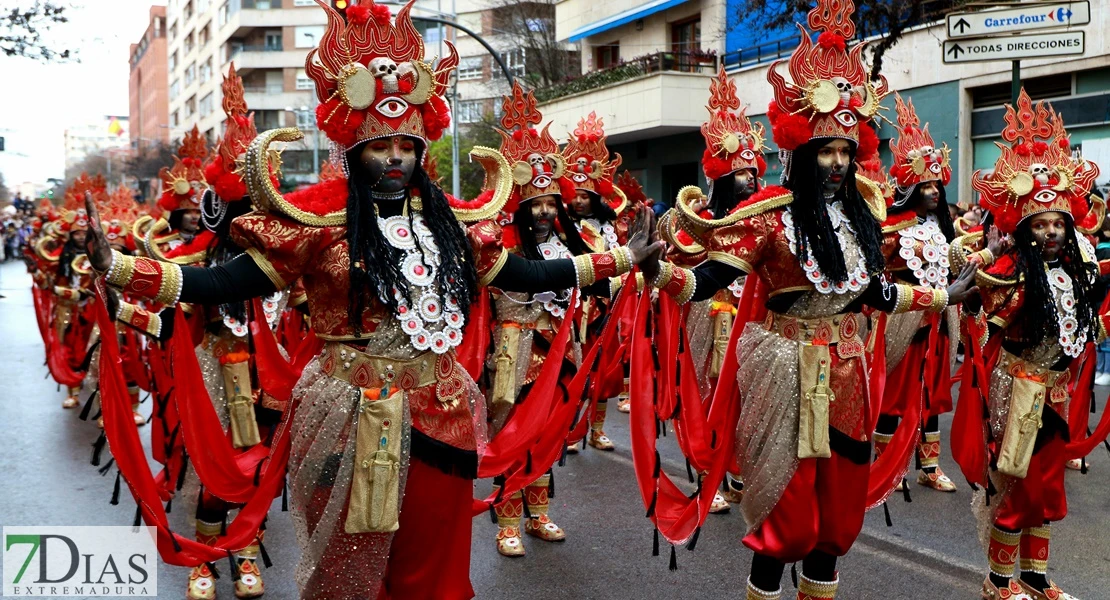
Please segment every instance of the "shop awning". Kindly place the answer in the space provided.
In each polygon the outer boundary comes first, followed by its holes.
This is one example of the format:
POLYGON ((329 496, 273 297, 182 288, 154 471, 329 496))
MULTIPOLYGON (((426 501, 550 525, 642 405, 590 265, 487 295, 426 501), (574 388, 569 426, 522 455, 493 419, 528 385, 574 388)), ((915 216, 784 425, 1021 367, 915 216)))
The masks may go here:
POLYGON ((635 21, 683 3, 689 0, 655 0, 621 12, 604 19, 580 27, 571 33, 567 41, 575 42, 587 37, 595 35, 635 21))

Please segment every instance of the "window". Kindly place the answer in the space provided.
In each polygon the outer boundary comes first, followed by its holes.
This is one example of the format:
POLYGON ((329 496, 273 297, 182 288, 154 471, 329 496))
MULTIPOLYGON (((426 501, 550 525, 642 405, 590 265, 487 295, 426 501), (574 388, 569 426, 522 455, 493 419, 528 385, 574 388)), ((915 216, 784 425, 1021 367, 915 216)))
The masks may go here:
POLYGON ((170 117, 170 127, 177 127, 179 124, 179 111, 174 111, 170 117))
POLYGON ((231 60, 242 50, 243 46, 241 41, 232 40, 223 46, 223 51, 222 62, 226 63, 231 60))
POLYGON ((168 62, 168 67, 169 71, 173 71, 177 68, 178 60, 178 52, 174 51, 170 56, 168 62))
POLYGON ((198 39, 197 43, 199 47, 204 47, 208 44, 210 40, 210 35, 209 28, 207 25, 198 31, 198 39))
POLYGON ((170 41, 176 40, 178 30, 176 22, 169 28, 169 37, 170 41))
POLYGON ((169 89, 169 99, 172 100, 176 98, 180 94, 181 88, 179 79, 174 79, 169 89))
POLYGON ((191 0, 188 0, 185 4, 183 10, 184 18, 185 22, 192 18, 193 14, 193 5, 191 0))
POLYGON ((459 101, 457 107, 457 117, 459 123, 474 123, 482 121, 484 104, 483 100, 459 101))
MULTIPOLYGON (((1072 73, 1058 73, 1040 77, 1023 79, 1023 84, 1033 101, 1068 96, 1072 95, 1072 73)), ((973 108, 979 108, 1002 105, 1010 102, 1011 96, 1011 82, 1002 83, 972 88, 971 89, 973 108)))
MULTIPOLYGON (((501 53, 501 58, 514 78, 525 76, 525 51, 522 47, 501 53)), ((503 78, 503 74, 500 65, 491 65, 492 74, 495 79, 503 78)))
POLYGON ((223 27, 229 20, 230 16, 230 12, 229 3, 225 1, 220 7, 218 11, 218 26, 223 27))
POLYGON ((303 130, 312 130, 315 126, 314 112, 310 110, 308 111, 299 111, 295 111, 296 117, 296 127, 303 130))
MULTIPOLYGON (((481 33, 482 27, 481 12, 474 12, 458 15, 458 22, 463 26, 473 31, 481 33)), ((459 36, 469 35, 460 30, 455 33, 459 36)))
POLYGON ((605 45, 599 46, 595 48, 595 68, 600 70, 612 67, 620 63, 620 49, 618 40, 605 45))
POLYGON ((483 78, 483 57, 477 56, 475 57, 466 57, 461 59, 458 69, 457 74, 459 81, 479 80, 483 78))
POLYGON ((213 93, 208 93, 200 102, 200 114, 202 118, 212 113, 213 109, 213 93))
POLYGON ((314 82, 306 73, 304 69, 298 69, 296 76, 296 90, 314 90, 314 82))
POLYGON ((293 5, 295 7, 301 7, 316 6, 315 0, 294 0, 293 5))
POLYGON ((208 81, 212 76, 213 70, 213 60, 211 57, 201 66, 199 75, 200 79, 200 83, 204 83, 208 81))
POLYGON ((294 39, 296 48, 313 48, 317 46, 325 30, 325 26, 299 26, 294 28, 294 39))
POLYGON ((196 63, 191 63, 185 68, 184 79, 184 85, 188 86, 193 83, 196 77, 196 63))
POLYGON ((700 15, 689 19, 671 24, 671 43, 672 51, 678 53, 691 52, 700 50, 701 46, 701 25, 700 15))
POLYGON ((184 54, 191 52, 194 46, 194 39, 193 32, 191 31, 185 35, 183 45, 184 50, 183 51, 184 54))
POLYGON ((191 117, 196 111, 196 100, 195 96, 191 96, 186 102, 184 107, 185 111, 185 118, 191 117))
POLYGON ((271 8, 271 4, 270 0, 256 0, 254 4, 254 9, 264 10, 268 10, 271 8))
POLYGON ((282 49, 283 46, 281 30, 277 31, 269 31, 265 33, 264 40, 264 46, 266 50, 271 50, 278 51, 282 49))

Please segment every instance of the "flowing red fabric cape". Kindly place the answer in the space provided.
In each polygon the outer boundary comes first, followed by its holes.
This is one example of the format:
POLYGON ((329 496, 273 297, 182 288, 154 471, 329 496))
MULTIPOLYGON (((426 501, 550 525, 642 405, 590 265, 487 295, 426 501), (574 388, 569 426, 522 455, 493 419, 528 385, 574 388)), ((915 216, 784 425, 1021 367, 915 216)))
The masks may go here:
MULTIPOLYGON (((227 526, 226 535, 219 536, 215 544, 210 546, 175 533, 170 529, 160 493, 160 487, 149 467, 138 433, 132 420, 130 402, 122 372, 119 346, 114 336, 103 336, 100 365, 100 392, 106 433, 119 469, 138 505, 145 523, 158 529, 157 545, 161 556, 168 565, 195 566, 229 556, 231 552, 244 547, 253 541, 274 497, 282 490, 290 447, 288 427, 290 410, 275 432, 269 463, 251 496, 235 518, 227 526)), ((113 325, 103 301, 97 303, 96 318, 102 330, 110 331, 113 325)), ((97 283, 97 291, 102 300, 105 294, 102 281, 97 283)))

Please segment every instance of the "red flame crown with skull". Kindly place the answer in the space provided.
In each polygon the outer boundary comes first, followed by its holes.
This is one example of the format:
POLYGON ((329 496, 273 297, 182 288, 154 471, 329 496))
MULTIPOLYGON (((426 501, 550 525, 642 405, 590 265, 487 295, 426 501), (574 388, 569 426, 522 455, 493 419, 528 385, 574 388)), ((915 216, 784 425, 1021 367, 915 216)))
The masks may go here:
POLYGON ((86 173, 81 173, 66 190, 64 203, 61 211, 59 228, 63 232, 84 231, 88 230, 89 220, 85 205, 85 199, 86 193, 92 193, 93 201, 98 205, 103 205, 108 199, 107 184, 103 175, 90 176, 86 173))
MULTIPOLYGON (((612 161, 606 143, 603 120, 597 116, 595 112, 591 112, 588 117, 579 120, 563 151, 563 156, 567 163, 567 175, 576 190, 583 190, 595 193, 605 200, 611 200, 614 193, 613 184, 613 177, 622 160, 619 154, 615 154, 612 161)), ((563 198, 569 202, 570 198, 563 198)))
POLYGON ((333 9, 321 0, 316 0, 328 15, 328 23, 319 45, 308 54, 305 72, 314 80, 319 104, 316 111, 317 125, 331 140, 347 151, 368 140, 398 135, 415 137, 427 146, 428 140, 438 140, 450 122, 449 110, 442 97, 448 86, 450 73, 458 65, 458 55, 453 45, 446 43, 450 53, 435 66, 424 61, 425 51, 422 38, 410 19, 411 2, 402 8, 392 23, 388 7, 365 0, 352 1, 342 10, 333 9))
POLYGON ((707 107, 710 117, 700 128, 707 145, 702 158, 703 173, 710 182, 742 169, 752 169, 760 178, 766 172, 766 163, 763 157, 765 133, 762 123, 752 124, 741 107, 735 84, 728 76, 722 66, 716 78, 711 81, 709 103, 707 107))
POLYGON ((510 164, 514 186, 512 195, 502 212, 512 215, 520 203, 544 195, 559 195, 564 202, 573 196, 573 188, 563 176, 566 170, 566 165, 557 143, 549 132, 550 121, 540 131, 535 128, 543 118, 536 106, 536 99, 531 91, 525 92, 519 83, 514 83, 511 94, 504 97, 500 133, 502 137, 500 152, 510 164))
POLYGON ((852 0, 817 0, 817 4, 808 14, 808 28, 819 33, 815 44, 802 24, 797 24, 801 33, 800 44, 788 61, 789 81, 777 71, 780 60, 773 63, 766 76, 774 89, 774 99, 768 110, 774 140, 781 150, 792 151, 813 139, 846 139, 857 143, 856 160, 867 161, 878 150, 878 139, 872 128, 861 123, 874 117, 880 108, 880 102, 887 93, 887 81, 881 76, 874 82, 869 79, 869 70, 861 57, 866 44, 860 43, 847 50, 848 41, 855 36, 855 26, 851 18, 855 9, 852 0))
POLYGON ((187 132, 178 151, 172 168, 163 167, 159 172, 159 176, 163 183, 163 191, 157 205, 168 214, 178 210, 199 209, 202 195, 207 186, 203 164, 209 153, 206 140, 195 124, 191 131, 187 132))
POLYGON ((237 162, 257 135, 253 113, 249 113, 245 100, 242 79, 238 76, 233 62, 222 82, 223 102, 223 109, 227 117, 225 123, 225 131, 212 154, 211 160, 205 169, 205 177, 209 185, 222 200, 231 202, 241 200, 247 196, 247 190, 237 162))
POLYGON ((891 138, 889 145, 895 161, 889 172, 907 200, 914 186, 935 180, 942 185, 947 185, 951 179, 950 150, 946 144, 940 147, 936 147, 926 125, 922 128, 912 102, 904 102, 900 95, 896 95, 897 124, 899 132, 897 138, 891 138))
POLYGON ((1072 156, 1068 135, 1061 117, 1042 101, 1034 105, 1026 92, 1022 88, 1016 107, 1007 104, 1002 139, 1011 145, 996 143, 1002 152, 990 175, 983 177, 981 171, 976 171, 971 185, 980 195, 980 203, 994 214, 996 224, 1003 233, 1012 233, 1021 222, 1036 214, 1053 211, 1068 213, 1073 217, 1077 228, 1086 231, 1096 230, 1101 223, 1105 208, 1101 199, 1089 204, 1088 197, 1100 170, 1094 163, 1072 156))

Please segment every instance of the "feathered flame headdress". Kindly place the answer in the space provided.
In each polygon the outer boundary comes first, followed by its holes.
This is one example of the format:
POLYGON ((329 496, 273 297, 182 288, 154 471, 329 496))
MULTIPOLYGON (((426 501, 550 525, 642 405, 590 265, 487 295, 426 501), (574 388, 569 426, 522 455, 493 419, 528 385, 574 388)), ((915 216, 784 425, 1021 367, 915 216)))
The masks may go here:
POLYGON ((1089 204, 1088 197, 1099 172, 1096 164, 1071 156, 1069 139, 1061 117, 1042 101, 1034 106, 1028 94, 1022 88, 1016 107, 1007 104, 1002 138, 1011 145, 998 143, 1001 153, 990 176, 983 176, 977 170, 971 183, 980 196, 980 203, 994 214, 996 224, 1003 233, 1012 233, 1021 222, 1032 215, 1053 211, 1070 213, 1080 231, 1094 231, 1100 226, 1105 210, 1103 201, 1092 196, 1089 204))
POLYGON ((765 133, 762 123, 757 123, 754 127, 741 107, 735 84, 727 75, 723 65, 716 78, 711 81, 709 103, 707 107, 710 117, 700 128, 707 145, 702 158, 703 172, 709 182, 743 169, 751 169, 761 178, 766 170, 766 163, 763 157, 765 133))
POLYGON ((893 206, 895 198, 894 190, 894 186, 885 171, 880 157, 877 153, 867 161, 861 162, 857 161, 857 174, 875 183, 881 193, 888 208, 893 206))
POLYGON ((244 90, 242 79, 237 76, 233 62, 222 82, 223 102, 223 109, 227 117, 224 135, 220 139, 204 172, 207 183, 222 200, 229 202, 238 201, 247 196, 247 188, 241 175, 238 161, 258 134, 254 122, 254 113, 249 113, 244 97, 244 90))
POLYGON ((136 203, 131 189, 121 185, 104 197, 104 201, 97 206, 103 230, 110 245, 118 245, 134 248, 134 243, 131 237, 131 226, 141 215, 138 204, 136 203))
POLYGON ((202 195, 207 185, 203 165, 209 153, 206 140, 200 133, 198 128, 195 124, 191 131, 186 134, 179 149, 172 168, 163 167, 160 171, 159 176, 163 183, 163 192, 157 204, 166 213, 187 209, 199 209, 202 195))
POLYGON ((626 170, 620 173, 615 180, 615 184, 624 194, 632 207, 642 206, 651 208, 647 197, 643 190, 642 186, 630 172, 626 170))
POLYGON ((926 125, 922 128, 912 102, 904 102, 900 95, 896 95, 897 124, 899 132, 898 137, 890 139, 890 147, 894 160, 890 173, 903 195, 904 200, 909 198, 909 193, 917 185, 931 181, 937 181, 942 185, 947 185, 951 179, 950 150, 946 144, 940 147, 936 147, 926 125))
POLYGON ((87 173, 83 173, 66 189, 65 198, 60 217, 60 228, 62 232, 84 231, 88 229, 89 221, 85 206, 85 198, 86 192, 91 193, 94 201, 99 206, 107 200, 107 184, 102 174, 90 177, 87 173))
POLYGON ((878 150, 878 138, 872 129, 860 122, 869 120, 878 112, 882 98, 887 94, 887 82, 881 75, 876 84, 869 79, 869 71, 862 58, 864 43, 857 44, 849 51, 846 43, 855 36, 855 26, 851 18, 854 8, 853 0, 817 0, 817 4, 808 14, 808 27, 819 34, 815 45, 803 25, 797 24, 801 33, 800 44, 788 61, 791 83, 776 71, 780 61, 773 62, 766 77, 773 87, 775 99, 767 109, 774 140, 781 150, 788 151, 783 158, 789 169, 789 153, 813 139, 846 139, 857 143, 856 160, 867 161, 878 150))
POLYGON ((550 121, 540 130, 534 129, 544 118, 536 106, 536 99, 531 91, 525 92, 518 82, 514 82, 511 94, 504 97, 500 133, 502 137, 500 152, 510 164, 514 186, 510 198, 502 210, 510 216, 519 207, 519 203, 539 196, 552 194, 559 195, 564 202, 574 195, 573 186, 563 177, 566 165, 557 143, 549 133, 550 121))
POLYGON ((328 23, 318 47, 307 54, 306 73, 314 80, 319 103, 316 113, 318 127, 345 151, 367 140, 397 135, 415 137, 427 145, 427 141, 439 139, 450 122, 449 110, 442 97, 448 85, 450 72, 458 65, 458 53, 448 41, 449 54, 435 66, 424 60, 424 43, 410 17, 413 0, 401 9, 392 24, 388 7, 366 0, 350 1, 345 9, 337 10, 321 0, 316 1, 327 13, 328 23))
MULTIPOLYGON (((567 175, 576 190, 584 190, 596 193, 603 199, 607 201, 611 200, 613 195, 613 177, 622 160, 619 154, 614 154, 612 161, 606 145, 606 139, 603 120, 597 116, 595 112, 591 112, 587 118, 580 119, 567 144, 562 153, 567 164, 567 175)), ((570 197, 563 200, 569 203, 570 197)))

